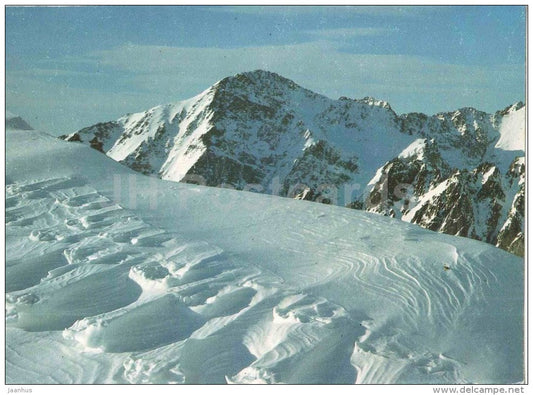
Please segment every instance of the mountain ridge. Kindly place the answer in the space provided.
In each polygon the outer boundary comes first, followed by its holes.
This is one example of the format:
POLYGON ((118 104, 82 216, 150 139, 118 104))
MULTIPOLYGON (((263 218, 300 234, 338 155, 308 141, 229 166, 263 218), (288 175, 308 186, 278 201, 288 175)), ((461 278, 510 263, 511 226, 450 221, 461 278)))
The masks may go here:
POLYGON ((493 114, 467 107, 430 116, 419 113, 397 115, 388 103, 374 98, 352 99, 344 97, 335 100, 313 92, 275 73, 257 70, 224 78, 200 94, 186 101, 155 107, 144 112, 124 116, 115 121, 94 125, 60 138, 86 143, 135 170, 168 180, 192 182, 212 186, 221 186, 348 206, 408 220, 430 229, 483 240, 519 255, 523 254, 523 212, 517 208, 524 192, 525 167, 518 166, 515 177, 505 176, 516 161, 524 157, 524 149, 519 149, 524 139, 525 107, 521 101, 493 114), (417 191, 408 195, 394 188, 407 183, 417 191), (481 225, 489 221, 496 222, 498 237, 481 225), (504 224, 511 218, 513 232, 504 236, 504 224), (447 184, 435 197, 435 187, 446 180, 447 184), (398 201, 408 199, 410 203, 395 209, 398 201), (489 179, 495 188, 483 187, 489 179), (423 212, 419 206, 422 202, 429 206, 423 212), (499 170, 488 175, 492 165, 499 170), (485 169, 485 176, 479 176, 481 168, 485 169), (510 243, 500 241, 512 238, 510 243))

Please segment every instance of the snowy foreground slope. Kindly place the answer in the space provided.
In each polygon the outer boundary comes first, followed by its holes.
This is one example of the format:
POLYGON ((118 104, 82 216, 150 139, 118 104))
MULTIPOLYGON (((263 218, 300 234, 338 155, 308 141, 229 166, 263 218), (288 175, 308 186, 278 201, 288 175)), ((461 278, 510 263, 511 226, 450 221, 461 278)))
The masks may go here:
POLYGON ((458 383, 515 383, 523 380, 523 260, 500 249, 473 240, 434 233, 402 221, 370 213, 264 195, 169 182, 140 175, 84 145, 67 143, 35 131, 8 130, 6 144, 6 292, 6 383, 458 383))

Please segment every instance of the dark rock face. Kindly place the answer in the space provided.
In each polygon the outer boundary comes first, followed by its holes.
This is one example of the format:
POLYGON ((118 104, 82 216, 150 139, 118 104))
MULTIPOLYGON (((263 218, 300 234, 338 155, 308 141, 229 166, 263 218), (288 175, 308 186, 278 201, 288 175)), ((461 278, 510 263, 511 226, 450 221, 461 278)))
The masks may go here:
POLYGON ((388 103, 368 97, 357 101, 345 97, 333 100, 310 91, 275 73, 258 70, 223 79, 195 98, 179 103, 156 107, 142 113, 127 115, 116 121, 97 124, 62 138, 87 144, 137 171, 158 176, 164 179, 249 190, 330 204, 338 204, 395 217, 436 231, 483 240, 519 255, 523 253, 524 235, 524 181, 523 151, 503 151, 496 147, 502 125, 524 106, 518 103, 494 114, 489 114, 470 108, 430 116, 418 113, 397 115, 388 103))
POLYGON ((231 158, 217 155, 211 151, 206 151, 194 165, 188 173, 192 175, 201 175, 204 180, 204 185, 211 186, 219 186, 226 185, 238 189, 243 189, 244 185, 255 184, 259 184, 264 176, 260 169, 253 165, 249 165, 231 158))
POLYGON ((497 236, 496 246, 520 256, 524 256, 524 248, 525 238, 524 234, 525 216, 525 164, 523 158, 517 158, 511 165, 506 175, 506 180, 511 187, 518 186, 518 192, 514 195, 511 206, 506 221, 497 236))

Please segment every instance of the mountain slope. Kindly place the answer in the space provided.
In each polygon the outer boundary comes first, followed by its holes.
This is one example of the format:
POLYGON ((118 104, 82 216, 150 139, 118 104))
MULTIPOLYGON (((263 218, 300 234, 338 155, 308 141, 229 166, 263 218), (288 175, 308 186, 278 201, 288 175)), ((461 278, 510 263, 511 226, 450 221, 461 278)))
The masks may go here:
POLYGON ((19 116, 12 113, 8 111, 6 111, 6 118, 5 125, 6 129, 28 130, 33 130, 33 128, 23 119, 19 116))
POLYGON ((523 260, 484 243, 430 232, 414 225, 370 213, 250 193, 167 182, 135 173, 82 145, 69 144, 37 132, 8 130, 6 145, 6 287, 6 381, 11 384, 48 383, 280 383, 515 383, 523 380, 523 269, 523 260))
MULTIPOLYGON (((525 170, 524 151, 516 149, 523 142, 512 140, 508 136, 513 134, 512 139, 525 138, 524 129, 516 131, 514 127, 524 127, 524 106, 519 104, 493 116, 470 109, 460 110, 454 113, 440 114, 433 118, 421 117, 416 125, 422 136, 378 170, 369 184, 368 192, 356 205, 370 211, 392 216, 441 232, 485 241, 519 255, 524 254, 524 206, 525 170), (455 126, 443 130, 436 118, 455 126)), ((406 121, 413 116, 405 116, 406 121)))
MULTIPOLYGON (((332 100, 307 90, 276 74, 262 71, 255 71, 223 79, 201 94, 187 101, 153 108, 142 113, 128 115, 114 122, 95 125, 62 138, 72 141, 82 141, 101 149, 110 157, 146 174, 156 174, 164 179, 180 181, 186 178, 202 177, 202 182, 210 186, 228 184, 238 189, 253 185, 264 192, 287 195, 294 180, 315 189, 322 185, 338 187, 368 179, 377 165, 393 155, 410 141, 410 137, 399 134, 396 116, 387 104, 366 99, 360 101, 347 99, 332 100), (376 147, 372 133, 379 124, 381 137, 390 143, 385 147, 376 147), (304 171, 311 162, 314 169, 304 171)), ((344 205, 345 197, 339 194, 335 201, 344 205)))
POLYGON ((155 107, 145 112, 127 115, 116 121, 94 125, 64 137, 67 141, 81 141, 139 172, 156 175, 163 179, 246 190, 349 206, 413 221, 422 226, 447 233, 480 239, 523 255, 523 220, 516 219, 505 236, 514 240, 513 247, 497 241, 506 221, 513 217, 512 200, 521 193, 519 184, 506 177, 496 180, 497 174, 506 174, 514 162, 524 157, 525 111, 523 104, 519 103, 493 115, 470 108, 429 116, 414 113, 398 116, 387 103, 370 98, 355 100, 344 98, 333 100, 312 92, 276 74, 258 70, 223 79, 196 97, 183 102, 155 107), (494 192, 488 186, 481 192, 479 168, 497 168, 490 182, 499 184, 494 192), (414 215, 413 210, 420 201, 427 203, 430 191, 434 199, 428 206, 435 214, 414 215), (418 192, 408 195, 393 188, 407 183, 418 192), (435 186, 446 179, 454 191, 441 187, 439 196, 435 196, 435 186), (446 195, 460 197, 458 205, 446 203, 446 195), (397 201, 411 199, 404 209, 395 208, 397 201), (395 173, 401 161, 402 174, 395 173), (483 223, 495 223, 488 229, 483 223), (471 178, 457 176, 469 173, 471 178), (386 198, 376 201, 378 195, 386 198))

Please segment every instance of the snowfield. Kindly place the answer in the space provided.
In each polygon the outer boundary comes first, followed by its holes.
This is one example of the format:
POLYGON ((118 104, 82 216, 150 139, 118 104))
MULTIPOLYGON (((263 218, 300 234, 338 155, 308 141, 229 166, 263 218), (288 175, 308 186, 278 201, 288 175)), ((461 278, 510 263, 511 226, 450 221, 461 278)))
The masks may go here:
POLYGON ((6 130, 6 380, 8 384, 62 383, 455 383, 518 383, 524 381, 524 260, 483 242, 431 232, 406 222, 366 212, 265 195, 165 181, 138 174, 85 145, 65 142, 36 131, 6 130))
POLYGON ((494 147, 502 150, 513 151, 523 151, 526 144, 525 138, 526 134, 525 125, 524 121, 526 108, 523 107, 513 112, 508 116, 502 118, 502 123, 500 127, 500 138, 494 147))

